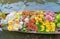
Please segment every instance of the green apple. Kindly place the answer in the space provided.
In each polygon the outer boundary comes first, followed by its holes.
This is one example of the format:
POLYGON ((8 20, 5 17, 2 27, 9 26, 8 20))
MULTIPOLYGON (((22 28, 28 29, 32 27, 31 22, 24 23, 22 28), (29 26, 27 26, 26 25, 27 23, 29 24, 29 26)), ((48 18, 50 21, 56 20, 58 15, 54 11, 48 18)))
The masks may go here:
POLYGON ((60 14, 59 14, 57 15, 56 16, 56 20, 60 20, 60 14))
POLYGON ((60 28, 60 23, 57 23, 57 27, 60 28))

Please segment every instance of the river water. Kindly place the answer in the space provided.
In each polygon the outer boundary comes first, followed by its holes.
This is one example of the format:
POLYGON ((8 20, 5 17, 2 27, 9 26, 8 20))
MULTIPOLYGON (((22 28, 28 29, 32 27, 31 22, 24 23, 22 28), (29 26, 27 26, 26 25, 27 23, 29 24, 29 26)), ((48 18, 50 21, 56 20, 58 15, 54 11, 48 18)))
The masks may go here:
POLYGON ((26 0, 22 1, 14 0, 17 2, 12 3, 8 3, 11 1, 8 1, 8 2, 4 4, 2 3, 6 1, 2 0, 0 4, 0 11, 7 13, 14 12, 12 11, 16 11, 19 12, 17 11, 28 10, 33 10, 33 11, 37 10, 50 11, 59 12, 60 10, 60 0, 56 1, 56 0, 55 1, 43 0, 38 0, 32 1, 34 0, 30 1, 26 0))

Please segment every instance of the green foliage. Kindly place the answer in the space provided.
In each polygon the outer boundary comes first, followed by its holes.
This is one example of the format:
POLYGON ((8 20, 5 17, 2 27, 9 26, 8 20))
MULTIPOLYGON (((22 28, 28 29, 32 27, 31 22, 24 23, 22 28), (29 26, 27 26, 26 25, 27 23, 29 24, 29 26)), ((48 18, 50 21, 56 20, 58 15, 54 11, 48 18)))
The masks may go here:
POLYGON ((6 15, 4 14, 6 13, 0 12, 0 16, 2 16, 5 20, 6 15))

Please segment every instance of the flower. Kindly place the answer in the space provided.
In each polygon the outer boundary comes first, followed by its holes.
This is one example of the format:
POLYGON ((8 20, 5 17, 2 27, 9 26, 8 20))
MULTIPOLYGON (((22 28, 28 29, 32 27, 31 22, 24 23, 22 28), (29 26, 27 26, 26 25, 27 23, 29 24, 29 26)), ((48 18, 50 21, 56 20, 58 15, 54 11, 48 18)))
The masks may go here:
POLYGON ((42 22, 42 25, 46 25, 46 23, 42 22))
POLYGON ((28 12, 30 16, 34 16, 33 15, 37 13, 34 13, 36 12, 30 11, 28 12))
POLYGON ((46 32, 50 32, 47 28, 46 32))
POLYGON ((52 19, 53 18, 49 15, 46 15, 45 18, 45 20, 51 21, 52 19))
POLYGON ((8 26, 8 30, 11 31, 13 30, 13 26, 9 25, 11 26, 8 26))
POLYGON ((55 23, 54 22, 50 22, 51 26, 55 26, 55 23))
POLYGON ((55 16, 55 13, 51 11, 50 11, 49 15, 51 16, 55 16))
POLYGON ((40 18, 44 18, 44 15, 40 15, 40 18))
POLYGON ((38 26, 35 24, 31 22, 30 24, 30 22, 26 24, 28 30, 37 31, 38 30, 38 26))
POLYGON ((21 20, 22 20, 23 23, 25 20, 25 18, 23 16, 21 20))
POLYGON ((54 22, 50 22, 51 27, 51 31, 55 31, 55 23, 54 22))
POLYGON ((19 27, 18 29, 18 26, 13 26, 13 30, 18 31, 19 27))
POLYGON ((47 20, 46 19, 43 23, 43 25, 49 25, 49 21, 47 20))
POLYGON ((38 20, 38 17, 36 15, 35 20, 38 20))
POLYGON ((11 25, 15 22, 12 21, 8 21, 8 24, 11 25))
POLYGON ((30 11, 23 11, 22 14, 23 17, 27 17, 29 15, 30 11))
POLYGON ((44 13, 45 17, 47 15, 54 16, 56 14, 54 12, 50 11, 45 11, 44 13))
POLYGON ((47 25, 46 26, 46 32, 50 32, 51 28, 51 26, 47 25))
POLYGON ((50 12, 46 11, 44 12, 44 16, 48 15, 49 13, 50 12))
POLYGON ((42 24, 42 18, 38 18, 38 22, 41 22, 42 24))
POLYGON ((25 22, 28 22, 29 20, 28 16, 26 19, 25 17, 25 22))
POLYGON ((22 12, 18 12, 17 15, 21 16, 22 14, 22 12))
POLYGON ((43 15, 44 12, 41 10, 37 12, 39 12, 39 15, 43 15))
POLYGON ((42 10, 36 12, 40 13, 38 14, 40 18, 44 18, 44 15, 42 10))
POLYGON ((36 17, 35 18, 36 22, 42 22, 42 18, 36 17))
POLYGON ((43 24, 41 27, 41 31, 44 31, 45 27, 43 24))
POLYGON ((50 23, 47 19, 46 21, 44 21, 42 25, 46 27, 46 32, 50 32, 51 28, 50 23))
POLYGON ((35 23, 35 20, 34 19, 30 19, 29 22, 31 23, 35 23))
POLYGON ((54 21, 55 17, 54 18, 55 14, 54 12, 46 11, 48 12, 44 12, 45 20, 52 21, 54 21))
POLYGON ((19 24, 19 19, 15 19, 16 23, 19 24))

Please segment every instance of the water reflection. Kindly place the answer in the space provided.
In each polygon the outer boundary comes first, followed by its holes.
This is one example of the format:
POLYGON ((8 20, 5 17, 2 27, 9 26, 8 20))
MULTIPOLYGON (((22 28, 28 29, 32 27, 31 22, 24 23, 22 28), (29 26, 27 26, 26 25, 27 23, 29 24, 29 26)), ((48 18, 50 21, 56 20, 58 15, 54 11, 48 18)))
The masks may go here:
POLYGON ((58 3, 60 3, 60 0, 58 0, 57 4, 58 3))
POLYGON ((0 4, 0 10, 3 12, 9 13, 10 12, 16 11, 19 12, 17 11, 28 10, 35 10, 33 11, 37 10, 41 10, 48 11, 52 11, 56 12, 60 11, 60 5, 59 5, 54 2, 47 2, 44 0, 42 0, 46 2, 44 4, 40 4, 36 2, 26 2, 26 0, 24 5, 24 2, 20 1, 22 2, 13 3, 9 4, 3 4, 5 5, 0 4), (28 4, 28 6, 25 6, 25 4, 28 4))

